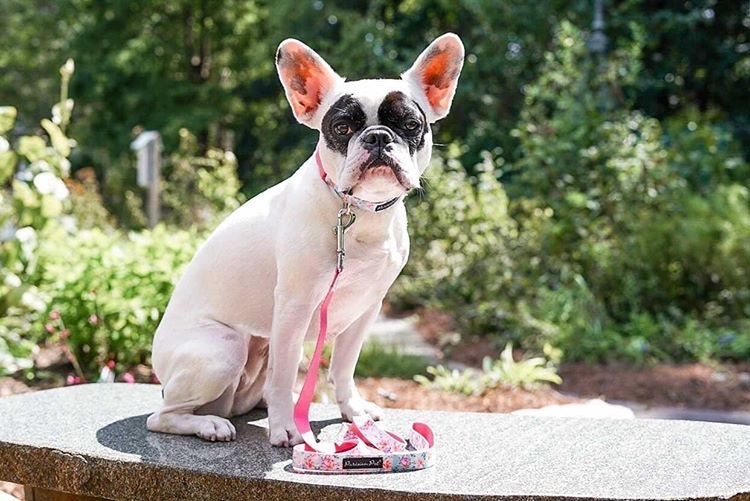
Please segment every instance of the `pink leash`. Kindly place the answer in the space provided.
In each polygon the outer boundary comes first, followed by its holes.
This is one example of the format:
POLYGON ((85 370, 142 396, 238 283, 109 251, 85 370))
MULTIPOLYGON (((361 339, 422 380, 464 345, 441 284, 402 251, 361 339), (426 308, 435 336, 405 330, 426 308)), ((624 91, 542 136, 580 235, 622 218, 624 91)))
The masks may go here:
POLYGON ((318 443, 311 428, 309 421, 309 410, 314 394, 323 349, 327 333, 327 324, 328 308, 332 299, 336 282, 342 270, 337 269, 327 293, 320 307, 320 329, 315 349, 308 368, 308 372, 294 410, 294 419, 297 429, 303 437, 306 445, 320 452, 335 453, 343 452, 356 446, 357 442, 345 442, 341 444, 318 443))
MULTIPOLYGON (((317 442, 309 422, 309 410, 313 398, 323 350, 327 334, 328 312, 338 278, 343 270, 343 261, 345 254, 344 233, 357 219, 346 200, 342 209, 338 212, 336 229, 337 247, 337 263, 334 275, 326 295, 320 307, 320 325, 319 334, 304 383, 294 409, 294 422, 305 443, 293 448, 293 469, 299 472, 351 473, 404 471, 422 469, 434 463, 434 437, 431 429, 424 423, 413 423, 408 441, 379 427, 371 418, 364 416, 354 418, 354 423, 343 423, 335 443, 317 442)), ((316 159, 321 176, 325 179, 325 172, 316 150, 316 159)))

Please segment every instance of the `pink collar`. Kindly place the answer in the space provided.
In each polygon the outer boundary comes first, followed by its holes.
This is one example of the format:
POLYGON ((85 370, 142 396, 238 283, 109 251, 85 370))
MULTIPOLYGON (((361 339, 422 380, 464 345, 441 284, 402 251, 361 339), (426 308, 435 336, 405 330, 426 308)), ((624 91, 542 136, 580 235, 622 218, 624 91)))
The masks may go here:
POLYGON ((372 202, 359 198, 347 193, 343 192, 337 188, 335 184, 327 175, 323 167, 318 148, 315 149, 315 159, 321 179, 342 199, 344 203, 360 209, 375 213, 385 210, 394 205, 404 197, 399 196, 384 202, 372 202))

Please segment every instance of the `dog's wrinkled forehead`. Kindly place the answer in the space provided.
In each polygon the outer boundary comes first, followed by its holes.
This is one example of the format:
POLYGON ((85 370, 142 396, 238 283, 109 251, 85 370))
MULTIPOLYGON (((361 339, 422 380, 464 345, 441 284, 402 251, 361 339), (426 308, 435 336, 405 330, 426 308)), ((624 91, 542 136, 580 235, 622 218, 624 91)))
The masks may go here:
POLYGON ((397 143, 404 145, 412 155, 423 147, 425 135, 430 131, 424 112, 414 98, 410 96, 408 87, 398 80, 362 80, 344 83, 330 100, 321 124, 321 130, 327 146, 333 150, 346 155, 350 140, 359 136, 361 132, 371 126, 379 125, 389 128, 398 139, 397 143), (349 128, 343 135, 345 127, 349 128))

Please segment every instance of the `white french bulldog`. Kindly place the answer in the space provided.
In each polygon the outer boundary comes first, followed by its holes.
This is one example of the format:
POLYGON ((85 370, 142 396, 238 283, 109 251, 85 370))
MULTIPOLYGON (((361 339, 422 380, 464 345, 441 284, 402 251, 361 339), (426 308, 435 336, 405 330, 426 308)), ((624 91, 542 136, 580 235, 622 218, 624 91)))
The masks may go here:
POLYGON ((317 53, 296 39, 282 41, 275 56, 278 73, 297 121, 321 132, 316 151, 291 177, 251 199, 222 222, 196 254, 179 281, 154 338, 152 364, 163 385, 164 406, 146 420, 150 431, 198 436, 209 441, 230 441, 237 435, 228 417, 245 413, 264 402, 268 408, 270 441, 275 446, 290 446, 303 442, 293 422, 294 391, 304 340, 317 338, 320 306, 336 268, 336 239, 332 230, 343 203, 351 203, 357 220, 346 233, 346 263, 330 307, 328 333, 335 341, 329 374, 343 418, 367 414, 380 419, 381 409, 360 397, 354 385, 353 373, 366 332, 380 310, 384 296, 406 262, 409 250, 404 196, 418 185, 430 159, 432 146, 430 124, 448 115, 463 62, 464 48, 458 36, 448 33, 436 39, 401 78, 345 82, 317 53))

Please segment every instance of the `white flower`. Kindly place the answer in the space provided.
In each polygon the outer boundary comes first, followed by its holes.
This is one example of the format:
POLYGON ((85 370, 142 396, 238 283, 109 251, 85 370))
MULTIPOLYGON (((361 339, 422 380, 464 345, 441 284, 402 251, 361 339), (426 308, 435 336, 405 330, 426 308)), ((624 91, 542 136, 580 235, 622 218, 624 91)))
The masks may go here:
POLYGON ((60 221, 63 228, 67 233, 72 234, 76 232, 78 228, 76 218, 72 216, 63 216, 60 221))
POLYGON ((8 287, 13 289, 21 286, 22 284, 21 280, 16 274, 12 273, 8 273, 4 278, 4 284, 8 287))
POLYGON ((9 150, 10 146, 9 143, 4 137, 0 136, 0 153, 3 153, 9 150))
POLYGON ((15 231, 15 236, 22 245, 24 245, 36 243, 36 234, 35 230, 31 227, 26 226, 19 229, 15 231))
POLYGON ((41 299, 39 295, 35 293, 31 288, 22 294, 21 299, 21 303, 29 308, 33 310, 40 311, 46 308, 45 302, 41 299))
POLYGON ((59 200, 63 200, 68 197, 69 191, 62 180, 50 172, 43 172, 36 175, 33 180, 33 184, 41 194, 52 195, 59 200))

